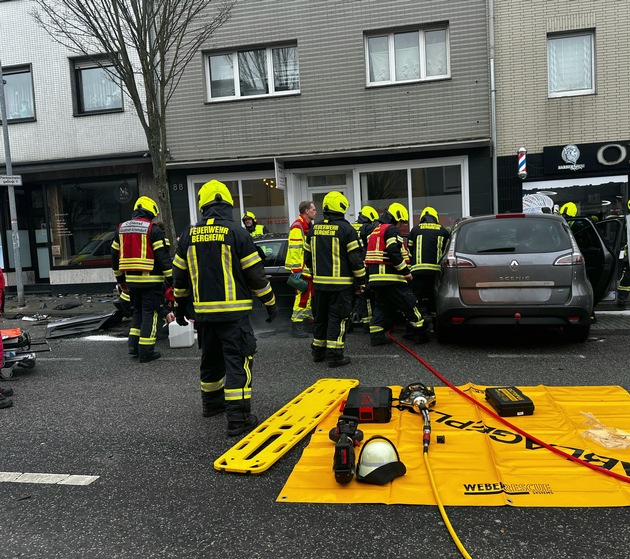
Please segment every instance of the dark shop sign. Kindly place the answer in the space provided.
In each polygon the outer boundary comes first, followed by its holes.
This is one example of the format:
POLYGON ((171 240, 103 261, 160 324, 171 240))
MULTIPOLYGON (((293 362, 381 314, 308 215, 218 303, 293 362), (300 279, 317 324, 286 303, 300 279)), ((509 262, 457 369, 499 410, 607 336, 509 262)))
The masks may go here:
POLYGON ((630 141, 583 144, 568 144, 560 146, 548 146, 543 148, 544 174, 571 174, 580 175, 585 173, 602 172, 609 173, 613 171, 630 169, 630 141))

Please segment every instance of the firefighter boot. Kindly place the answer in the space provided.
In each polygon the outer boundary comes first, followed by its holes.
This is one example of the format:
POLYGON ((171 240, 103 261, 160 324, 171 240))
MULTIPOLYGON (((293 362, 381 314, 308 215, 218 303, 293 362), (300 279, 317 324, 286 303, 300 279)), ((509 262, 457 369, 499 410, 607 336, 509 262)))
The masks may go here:
POLYGON ((210 417, 218 415, 225 412, 225 403, 222 393, 210 393, 202 392, 202 413, 203 417, 210 417))
POLYGON ((255 428, 258 424, 258 418, 250 413, 250 400, 242 400, 238 401, 227 401, 226 411, 228 420, 227 427, 227 436, 236 436, 247 433, 255 428))
POLYGON ((135 339, 129 338, 128 345, 128 352, 131 357, 136 358, 139 356, 139 350, 138 348, 139 346, 137 337, 133 338, 135 339))
POLYGON ((140 349, 139 358, 139 363, 147 363, 160 358, 162 353, 157 352, 152 348, 149 350, 142 351, 144 347, 140 349))
POLYGON ((304 328, 303 322, 291 321, 291 327, 290 325, 289 336, 297 338, 304 338, 308 337, 308 335, 304 328))

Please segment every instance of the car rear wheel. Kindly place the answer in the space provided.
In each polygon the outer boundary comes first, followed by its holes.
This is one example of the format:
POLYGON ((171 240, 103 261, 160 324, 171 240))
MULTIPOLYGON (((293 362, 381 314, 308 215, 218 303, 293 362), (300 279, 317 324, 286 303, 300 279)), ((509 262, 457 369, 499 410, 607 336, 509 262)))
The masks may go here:
POLYGON ((585 324, 575 325, 569 325, 564 327, 564 332, 566 340, 573 343, 581 343, 585 342, 588 338, 590 331, 590 323, 585 324))

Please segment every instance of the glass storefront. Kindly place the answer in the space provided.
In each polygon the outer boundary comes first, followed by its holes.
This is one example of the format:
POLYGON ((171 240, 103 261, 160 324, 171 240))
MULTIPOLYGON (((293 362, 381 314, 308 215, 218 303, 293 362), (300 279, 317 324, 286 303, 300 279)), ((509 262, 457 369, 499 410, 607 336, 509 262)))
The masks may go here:
POLYGON ((138 192, 136 177, 105 179, 88 181, 80 180, 50 185, 46 190, 48 205, 49 232, 52 263, 54 267, 78 266, 107 267, 111 266, 111 243, 117 226, 123 221, 130 218, 138 192))

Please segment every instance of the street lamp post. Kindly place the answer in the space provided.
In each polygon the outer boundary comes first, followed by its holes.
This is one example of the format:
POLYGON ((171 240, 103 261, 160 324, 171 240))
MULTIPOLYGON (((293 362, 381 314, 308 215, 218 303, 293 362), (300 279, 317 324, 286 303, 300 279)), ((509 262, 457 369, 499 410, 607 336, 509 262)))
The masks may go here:
MULTIPOLYGON (((15 196, 15 192, 13 184, 9 183, 8 188, 9 205, 12 230, 12 237, 18 302, 18 306, 24 306, 25 302, 21 259, 19 241, 19 234, 15 196)), ((2 70, 2 64, 0 59, 0 116, 2 120, 2 124, 6 167, 6 174, 8 177, 12 176, 12 166, 9 140, 7 116, 4 89, 4 80, 2 70)))

